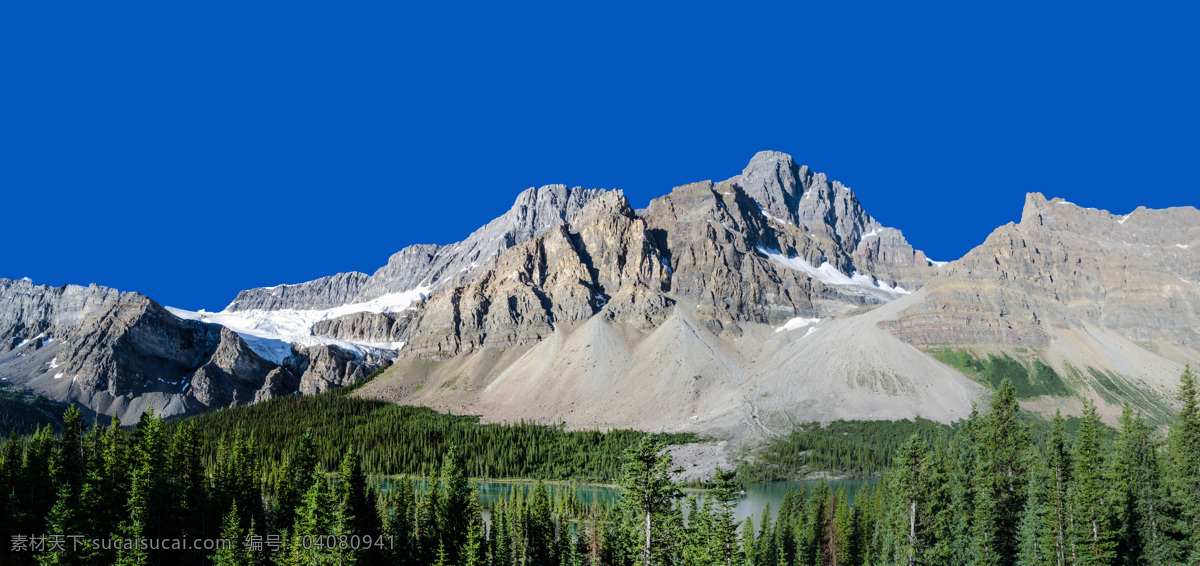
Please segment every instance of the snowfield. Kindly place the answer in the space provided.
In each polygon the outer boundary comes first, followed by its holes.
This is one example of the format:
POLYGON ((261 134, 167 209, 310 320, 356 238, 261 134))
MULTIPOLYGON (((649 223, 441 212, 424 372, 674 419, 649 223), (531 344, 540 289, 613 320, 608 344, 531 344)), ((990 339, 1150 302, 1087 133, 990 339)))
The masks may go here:
POLYGON ((431 289, 427 287, 418 287, 408 291, 388 294, 367 302, 350 304, 323 310, 297 310, 293 309, 208 312, 202 309, 198 311, 189 311, 172 307, 165 307, 173 314, 181 318, 219 324, 239 334, 251 349, 264 358, 278 364, 291 353, 293 343, 301 347, 328 344, 337 345, 360 354, 370 350, 398 350, 404 342, 354 342, 322 336, 313 336, 311 330, 316 322, 362 312, 381 313, 399 312, 407 309, 415 302, 426 298, 431 289))
POLYGON ((760 246, 756 249, 772 261, 788 268, 803 272, 827 285, 836 286, 850 291, 873 296, 886 302, 911 293, 900 286, 889 287, 878 281, 873 277, 855 272, 851 275, 847 275, 839 271, 829 263, 825 262, 819 267, 815 267, 801 257, 787 257, 778 250, 771 249, 760 246))

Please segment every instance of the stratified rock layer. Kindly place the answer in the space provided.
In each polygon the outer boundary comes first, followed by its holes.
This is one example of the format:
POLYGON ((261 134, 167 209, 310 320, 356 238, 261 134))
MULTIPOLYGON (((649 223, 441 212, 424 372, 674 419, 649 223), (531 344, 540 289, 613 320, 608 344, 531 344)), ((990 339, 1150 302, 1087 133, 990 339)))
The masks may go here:
POLYGON ((999 227, 978 247, 944 269, 942 275, 928 284, 927 300, 900 313, 897 321, 884 325, 907 342, 922 346, 1022 345, 1042 347, 1050 343, 1056 330, 1088 324, 1112 330, 1128 340, 1146 345, 1165 344, 1194 346, 1200 343, 1200 259, 1195 246, 1200 244, 1200 211, 1190 207, 1155 210, 1140 208, 1125 217, 1077 206, 1058 199, 1049 202, 1039 193, 1028 194, 1020 223, 999 227))

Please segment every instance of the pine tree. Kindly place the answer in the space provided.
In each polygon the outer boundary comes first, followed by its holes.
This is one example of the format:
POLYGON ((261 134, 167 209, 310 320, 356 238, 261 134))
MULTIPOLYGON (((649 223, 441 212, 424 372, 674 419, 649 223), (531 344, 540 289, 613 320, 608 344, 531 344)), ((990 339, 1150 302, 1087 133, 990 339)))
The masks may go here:
POLYGON ((315 435, 311 428, 305 431, 291 457, 284 466, 277 488, 277 496, 272 512, 272 525, 277 530, 290 529, 294 523, 296 510, 301 504, 303 497, 319 476, 319 463, 316 456, 315 435))
POLYGON ((1200 393, 1197 386, 1195 374, 1188 365, 1181 376, 1180 387, 1177 398, 1182 404, 1170 432, 1171 457, 1173 464, 1173 498, 1180 503, 1182 518, 1181 530, 1187 538, 1184 542, 1185 554, 1182 558, 1189 564, 1200 564, 1200 393))
POLYGON ((1017 531, 1026 499, 1027 469, 1026 454, 1031 442, 1029 430, 1017 419, 1019 408, 1012 383, 1005 378, 993 396, 990 412, 984 420, 977 467, 975 508, 973 532, 974 552, 973 563, 979 565, 1008 565, 1014 562, 1017 552, 1017 531))
POLYGON ((756 542, 755 537, 753 521, 751 517, 747 517, 742 524, 740 532, 742 543, 742 560, 741 564, 744 566, 754 566, 756 563, 754 559, 756 542))
POLYGON ((545 484, 540 479, 533 488, 528 506, 528 513, 526 520, 525 548, 528 564, 549 566, 557 562, 555 554, 555 534, 551 516, 550 503, 545 484))
POLYGON ((1179 560, 1165 527, 1171 523, 1170 510, 1158 452, 1159 444, 1151 427, 1125 403, 1120 421, 1121 425, 1113 467, 1115 479, 1117 516, 1116 537, 1116 554, 1127 564, 1165 564, 1179 560))
POLYGON ((22 525, 22 531, 40 533, 45 532, 47 518, 50 510, 57 498, 58 489, 51 470, 51 461, 55 443, 50 425, 46 425, 32 436, 25 447, 22 467, 16 482, 16 490, 21 496, 21 505, 25 510, 26 524, 22 525))
MULTIPOLYGON (((172 440, 168 463, 171 500, 168 505, 170 513, 168 536, 180 536, 188 538, 197 538, 203 536, 209 507, 206 476, 200 452, 199 436, 194 424, 190 422, 175 430, 172 440)), ((203 551, 195 551, 190 554, 192 562, 201 563, 203 551)), ((188 552, 177 552, 176 560, 183 561, 188 552)))
POLYGON ((1027 459, 1035 464, 1030 471, 1030 481, 1027 491, 1027 499, 1017 534, 1017 556, 1016 565, 1021 566, 1040 566, 1051 562, 1051 554, 1046 544, 1047 506, 1044 498, 1048 490, 1049 477, 1047 473, 1040 465, 1040 459, 1035 454, 1027 459))
POLYGON ((835 564, 849 564, 850 542, 853 536, 853 528, 851 512, 844 487, 840 487, 835 494, 834 524, 835 558, 835 564))
POLYGON ((345 558, 336 546, 324 544, 327 536, 337 534, 337 515, 333 497, 326 480, 317 480, 303 498, 301 507, 297 511, 296 523, 291 534, 290 555, 293 564, 305 566, 327 565, 345 563, 345 558))
POLYGON ((624 453, 621 476, 621 498, 640 524, 641 556, 639 563, 643 566, 651 566, 654 553, 654 520, 656 516, 660 517, 670 510, 673 501, 681 495, 680 489, 672 479, 672 475, 678 469, 673 467, 670 455, 665 453, 665 446, 647 435, 624 453))
POLYGON ((710 555, 716 558, 716 563, 725 566, 736 566, 743 558, 737 539, 737 525, 734 518, 734 512, 740 487, 735 481, 736 471, 732 470, 726 471, 717 467, 713 477, 713 485, 708 494, 709 499, 712 503, 711 534, 709 538, 711 547, 710 555))
POLYGON ((436 511, 436 525, 449 562, 458 565, 466 541, 469 504, 472 493, 457 447, 451 446, 444 457, 440 473, 442 494, 440 494, 436 511))
MULTIPOLYGON (((131 540, 158 538, 158 527, 162 524, 164 504, 161 500, 165 487, 163 480, 164 441, 161 421, 151 409, 143 413, 135 432, 135 449, 130 471, 132 480, 127 507, 129 514, 120 529, 124 539, 131 540)), ((122 549, 118 554, 118 563, 122 566, 141 566, 150 562, 151 556, 147 549, 138 545, 134 548, 122 549)))
POLYGON ((1076 516, 1074 539, 1077 550, 1077 564, 1088 565, 1110 565, 1115 557, 1113 535, 1110 524, 1109 506, 1112 502, 1108 492, 1110 485, 1105 473, 1100 420, 1094 404, 1085 399, 1083 417, 1075 453, 1073 512, 1076 516))
POLYGON ((466 537, 458 566, 483 566, 485 559, 485 550, 486 536, 482 519, 482 511, 479 505, 477 491, 471 486, 468 496, 468 507, 466 513, 467 527, 466 537))
POLYGON ((222 524, 221 537, 225 542, 225 546, 219 547, 213 558, 213 566, 247 566, 253 563, 250 551, 244 543, 248 533, 241 525, 241 521, 236 502, 234 502, 230 510, 225 516, 222 524))
MULTIPOLYGON (((370 495, 358 450, 349 448, 341 464, 337 496, 340 514, 343 519, 341 528, 351 534, 374 538, 380 534, 381 528, 378 515, 370 495)), ((363 566, 372 566, 381 560, 380 553, 373 547, 355 549, 356 562, 363 566)))
POLYGON ((415 489, 411 478, 404 476, 389 496, 389 504, 391 511, 386 533, 391 536, 392 546, 391 546, 393 562, 402 566, 411 566, 415 564, 415 545, 416 527, 414 514, 416 505, 415 489))
POLYGON ((927 519, 924 514, 927 508, 926 496, 929 486, 924 475, 926 451, 925 445, 918 435, 913 434, 899 450, 895 459, 893 469, 887 478, 893 499, 890 506, 893 511, 893 517, 890 522, 893 553, 889 559, 892 563, 899 564, 913 565, 924 562, 924 556, 929 543, 926 537, 925 530, 927 519))
POLYGON ((1051 557, 1050 563, 1056 566, 1065 566, 1071 559, 1071 543, 1070 500, 1069 487, 1072 483, 1072 474, 1073 466, 1065 435, 1065 422, 1059 410, 1056 414, 1052 423, 1052 434, 1048 450, 1048 474, 1045 499, 1046 511, 1046 522, 1043 537, 1047 539, 1046 546, 1051 557))
MULTIPOLYGON (((53 481, 58 487, 57 498, 47 518, 47 534, 68 537, 87 532, 85 509, 82 504, 83 486, 87 473, 84 439, 85 426, 78 406, 72 405, 64 412, 62 432, 59 436, 50 464, 53 481)), ((45 565, 65 565, 82 564, 83 554, 65 546, 61 549, 49 550, 37 557, 39 563, 45 565)))

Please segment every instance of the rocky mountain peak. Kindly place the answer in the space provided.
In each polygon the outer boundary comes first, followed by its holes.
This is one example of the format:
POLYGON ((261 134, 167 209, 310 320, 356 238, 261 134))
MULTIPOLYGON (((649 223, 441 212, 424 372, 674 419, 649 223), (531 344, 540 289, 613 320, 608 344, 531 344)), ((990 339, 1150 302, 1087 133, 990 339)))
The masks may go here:
POLYGON ((301 310, 323 310, 349 304, 364 303, 392 293, 399 293, 423 287, 431 288, 444 284, 456 284, 472 280, 477 276, 480 267, 507 249, 531 239, 575 217, 587 203, 608 192, 602 189, 571 188, 561 184, 526 189, 519 194, 508 211, 477 230, 462 241, 442 246, 427 244, 411 245, 392 255, 386 264, 371 275, 355 272, 336 275, 298 284, 245 290, 227 307, 227 311, 296 309, 301 310))
POLYGON ((900 284, 910 290, 920 288, 936 271, 921 251, 913 249, 899 230, 884 226, 867 213, 853 191, 838 181, 830 181, 824 173, 814 173, 809 167, 797 164, 790 155, 776 151, 763 151, 756 154, 741 174, 730 179, 726 183, 737 186, 758 204, 764 215, 783 224, 796 226, 813 235, 823 235, 832 240, 834 249, 824 249, 826 255, 846 258, 838 268, 872 275, 891 284, 900 284))
POLYGON ((740 186, 747 194, 761 205, 766 212, 789 223, 798 224, 798 203, 805 189, 804 181, 811 176, 807 166, 798 166, 790 155, 776 151, 760 151, 753 157, 740 175, 729 179, 731 183, 740 186))

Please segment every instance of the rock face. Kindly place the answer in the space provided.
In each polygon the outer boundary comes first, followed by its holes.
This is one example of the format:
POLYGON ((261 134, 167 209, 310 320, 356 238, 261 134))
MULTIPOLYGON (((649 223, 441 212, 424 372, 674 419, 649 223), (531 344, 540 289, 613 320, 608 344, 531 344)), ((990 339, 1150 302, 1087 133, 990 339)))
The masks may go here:
MULTIPOLYGON (((854 262, 869 263, 883 253, 900 254, 898 244, 880 248, 878 233, 888 231, 862 212, 853 195, 844 190, 826 217, 843 220, 849 238, 860 225, 874 229, 875 247, 863 246, 869 253, 854 255, 856 247, 847 252, 836 226, 819 230, 778 220, 750 194, 792 209, 792 218, 801 218, 794 204, 807 187, 812 204, 830 201, 832 193, 815 196, 826 184, 823 176, 800 176, 790 157, 780 154, 759 154, 743 176, 721 183, 702 182, 685 185, 656 200, 639 216, 618 191, 593 199, 573 220, 509 250, 485 267, 474 281, 437 292, 413 317, 417 322, 405 352, 438 360, 488 347, 511 347, 536 343, 553 333, 558 326, 579 323, 595 316, 607 321, 630 322, 649 330, 664 319, 675 302, 695 303, 694 316, 715 333, 740 333, 739 322, 778 324, 792 318, 839 315, 858 307, 879 305, 900 295, 889 282, 858 271, 854 262), (779 166, 768 175, 758 173, 769 162, 779 166)), ((919 287, 932 272, 922 254, 907 247, 910 286, 919 287)))
MULTIPOLYGON (((312 328, 312 335, 317 336, 327 336, 343 340, 363 342, 404 342, 408 340, 416 324, 418 310, 406 310, 401 312, 391 313, 360 312, 329 319, 317 321, 312 328)), ((419 303, 413 308, 418 309, 422 308, 423 304, 419 303)))
POLYGON ((323 392, 333 388, 348 386, 366 378, 369 374, 387 363, 384 359, 373 357, 361 358, 354 353, 333 345, 323 345, 303 349, 284 361, 284 367, 293 375, 299 376, 298 391, 303 394, 309 395, 323 392))
POLYGON ((909 290, 917 290, 937 272, 923 254, 910 246, 898 229, 885 227, 867 213, 850 188, 837 181, 830 182, 823 173, 814 173, 806 166, 798 166, 788 154, 765 150, 755 155, 741 175, 729 179, 729 183, 738 185, 774 219, 782 223, 802 227, 805 231, 826 236, 833 241, 834 250, 826 250, 828 256, 837 258, 836 265, 840 271, 870 273, 890 286, 898 284, 909 290))
POLYGON ((355 382, 387 362, 379 357, 358 355, 333 346, 302 348, 286 360, 283 368, 256 354, 238 334, 220 325, 178 318, 146 296, 97 286, 83 287, 69 285, 56 288, 35 285, 28 281, 0 280, 0 383, 37 391, 54 400, 77 403, 94 414, 117 414, 124 423, 136 422, 142 411, 151 408, 168 417, 249 403, 299 391, 314 392, 355 382))
POLYGON ((572 218, 590 201, 606 192, 599 189, 568 188, 564 185, 549 185, 538 188, 531 188, 521 193, 509 211, 473 233, 464 241, 445 246, 429 245, 408 246, 392 256, 385 265, 370 276, 359 272, 344 273, 300 284, 252 289, 240 292, 228 307, 228 311, 293 309, 300 310, 319 310, 368 301, 390 293, 402 292, 422 287, 433 287, 448 281, 470 281, 476 268, 508 248, 526 241, 572 218))
POLYGON ((216 325, 178 319, 144 295, 120 292, 100 286, 81 287, 71 285, 55 288, 34 285, 27 281, 0 280, 0 377, 7 383, 38 391, 53 399, 76 402, 98 413, 118 412, 129 423, 126 411, 153 407, 169 415, 249 402, 273 366, 252 352, 235 333, 216 325))
POLYGON ((1089 325, 1108 329, 1133 342, 1146 345, 1197 346, 1200 340, 1200 258, 1194 246, 1200 245, 1200 211, 1190 207, 1155 210, 1139 208, 1125 217, 1056 200, 1048 201, 1039 193, 1028 194, 1020 223, 997 228, 983 244, 946 268, 941 276, 929 284, 926 302, 906 310, 887 328, 907 342, 922 346, 1047 346, 1059 329, 1089 325))
POLYGON ((430 298, 407 348, 411 353, 438 359, 488 346, 508 347, 536 342, 552 333, 556 325, 571 324, 599 314, 608 319, 640 319, 652 324, 669 302, 662 294, 667 285, 668 269, 646 229, 645 221, 636 217, 622 193, 616 190, 591 201, 570 224, 561 224, 542 235, 507 251, 472 283, 451 288, 430 298))
POLYGON ((797 421, 865 418, 959 420, 988 395, 986 387, 933 357, 942 348, 964 348, 980 356, 1007 355, 1059 371, 1063 388, 1021 397, 1030 409, 1077 414, 1083 398, 1097 399, 1103 416, 1112 420, 1125 399, 1152 416, 1166 414, 1174 380, 1186 362, 1200 362, 1200 212, 1193 208, 1136 211, 1123 217, 1030 194, 1020 223, 1001 227, 966 257, 940 268, 868 213, 850 189, 776 152, 761 152, 740 174, 726 181, 684 184, 635 212, 621 192, 549 186, 522 192, 511 210, 455 245, 409 245, 374 274, 348 273, 299 284, 243 291, 223 313, 168 311, 142 295, 95 287, 46 287, 0 279, 0 380, 133 421, 148 406, 172 416, 350 385, 394 361, 393 368, 362 389, 366 394, 507 420, 522 419, 581 427, 621 426, 753 435, 783 433, 797 421))

